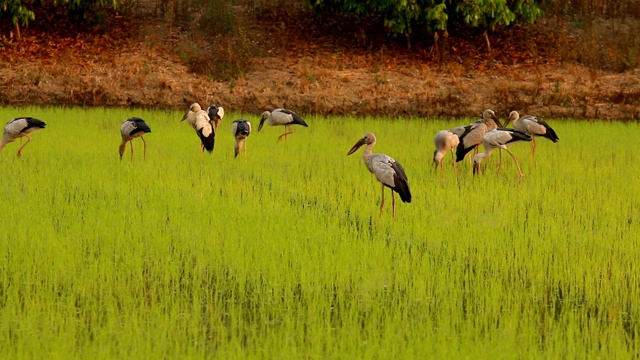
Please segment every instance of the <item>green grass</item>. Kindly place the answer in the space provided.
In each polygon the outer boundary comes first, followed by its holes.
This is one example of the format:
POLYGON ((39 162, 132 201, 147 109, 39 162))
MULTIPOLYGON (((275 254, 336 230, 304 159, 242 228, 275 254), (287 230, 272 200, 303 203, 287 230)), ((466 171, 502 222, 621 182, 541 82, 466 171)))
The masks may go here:
POLYGON ((180 358, 191 357, 248 358, 630 358, 639 356, 640 285, 639 222, 640 164, 634 143, 640 131, 637 123, 549 121, 562 139, 556 144, 540 138, 535 158, 529 156, 529 143, 512 146, 526 176, 520 181, 511 159, 505 155, 501 176, 496 178, 498 152, 483 162, 484 174, 473 178, 469 162, 458 163, 458 177, 453 172, 448 154, 443 178, 432 169, 433 134, 471 120, 410 119, 406 120, 305 117, 310 128, 297 127, 287 141, 275 142, 282 129, 267 126, 258 134, 258 116, 245 114, 255 128, 248 140, 248 158, 234 158, 230 122, 241 114, 229 114, 224 118, 213 155, 199 154, 199 140, 187 124, 178 122, 183 113, 117 109, 1 108, 0 119, 29 115, 46 121, 47 129, 34 133, 20 160, 15 155, 20 143, 9 144, 0 155, 3 178, 0 188, 0 353, 9 358, 180 358), (362 164, 361 151, 347 158, 346 152, 368 130, 378 135, 376 151, 391 155, 405 167, 414 197, 411 204, 398 203, 396 221, 392 221, 390 195, 382 218, 378 213, 380 186, 362 164), (131 162, 128 148, 121 162, 117 153, 120 123, 129 116, 140 116, 150 124, 147 159, 142 160, 142 141, 134 140, 136 155, 131 162))

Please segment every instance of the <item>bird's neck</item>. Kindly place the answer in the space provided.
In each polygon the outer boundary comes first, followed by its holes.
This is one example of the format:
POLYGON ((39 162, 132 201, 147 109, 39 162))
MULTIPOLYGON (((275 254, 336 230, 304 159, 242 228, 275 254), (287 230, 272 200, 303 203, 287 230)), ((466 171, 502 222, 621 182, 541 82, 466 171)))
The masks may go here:
POLYGON ((372 151, 375 145, 375 142, 372 143, 367 145, 364 150, 363 153, 363 157, 367 157, 372 155, 373 154, 372 151))

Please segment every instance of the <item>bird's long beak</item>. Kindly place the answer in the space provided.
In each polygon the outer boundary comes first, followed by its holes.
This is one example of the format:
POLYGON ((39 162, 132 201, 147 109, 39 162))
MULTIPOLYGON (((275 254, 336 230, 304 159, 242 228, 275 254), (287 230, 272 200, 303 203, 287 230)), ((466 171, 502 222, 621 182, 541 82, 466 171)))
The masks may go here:
POLYGON ((504 124, 504 127, 508 126, 511 121, 511 117, 507 117, 507 118, 504 124))
POLYGON ((503 127, 503 126, 498 117, 494 115, 492 115, 492 117, 500 129, 501 128, 503 127))
POLYGON ((188 116, 189 112, 186 112, 183 117, 182 116, 181 122, 185 120, 188 116))
POLYGON ((364 138, 362 138, 351 148, 347 154, 347 155, 351 155, 352 154, 356 151, 363 145, 364 145, 364 138))
POLYGON ((265 118, 261 118, 258 128, 258 132, 260 132, 261 128, 262 128, 265 121, 265 118))

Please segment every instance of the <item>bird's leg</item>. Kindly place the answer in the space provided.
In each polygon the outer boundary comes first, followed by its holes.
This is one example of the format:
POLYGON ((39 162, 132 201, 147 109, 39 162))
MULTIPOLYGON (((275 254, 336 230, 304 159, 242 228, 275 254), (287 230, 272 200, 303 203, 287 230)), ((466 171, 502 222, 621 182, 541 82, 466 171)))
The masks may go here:
POLYGON ((278 141, 284 136, 286 141, 288 135, 294 133, 294 130, 289 125, 285 125, 285 133, 281 135, 278 137, 278 141))
POLYGON ((382 216, 382 213, 384 205, 384 184, 380 185, 382 186, 381 201, 380 210, 380 216, 382 216))
POLYGON ((507 149, 505 149, 512 157, 514 161, 516 164, 520 177, 521 178, 525 177, 524 176, 523 172, 522 172, 516 157, 507 149))
POLYGON ((497 173, 497 176, 499 176, 501 168, 502 160, 502 149, 499 149, 499 161, 497 173))
POLYGON ((392 207, 393 211, 392 212, 394 220, 395 218, 396 210, 395 193, 392 189, 391 194, 392 192, 392 207))
POLYGON ((534 155, 536 146, 535 141, 535 136, 533 135, 531 135, 532 140, 532 144, 531 151, 532 156, 534 155))
POLYGON ((454 173, 455 174, 457 175, 457 171, 455 155, 453 151, 451 152, 452 156, 454 173))
POLYGON ((131 151, 131 160, 133 160, 134 149, 133 148, 133 141, 131 140, 128 142, 130 143, 131 151))
POLYGON ((28 140, 20 147, 17 153, 17 157, 19 157, 21 156, 21 152, 26 145, 31 141, 31 138, 27 135, 26 134, 23 136, 27 137, 28 140))
POLYGON ((247 144, 244 142, 247 140, 243 140, 243 146, 245 161, 247 158, 247 144))
POLYGON ((204 144, 201 143, 201 154, 203 154, 204 150, 204 144))
POLYGON ((142 142, 143 140, 144 148, 144 152, 143 159, 146 160, 146 151, 147 145, 146 147, 146 142, 142 136, 141 135, 142 142))

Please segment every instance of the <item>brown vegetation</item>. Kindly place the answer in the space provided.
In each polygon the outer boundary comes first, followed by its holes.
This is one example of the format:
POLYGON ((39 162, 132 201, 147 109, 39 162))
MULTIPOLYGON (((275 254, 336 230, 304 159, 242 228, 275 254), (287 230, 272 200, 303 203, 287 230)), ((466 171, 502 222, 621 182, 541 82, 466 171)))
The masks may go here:
POLYGON ((626 119, 640 119, 640 56, 639 21, 635 18, 582 21, 549 17, 535 24, 497 30, 491 34, 491 53, 487 52, 483 34, 452 32, 419 40, 408 52, 400 42, 387 39, 383 29, 351 19, 323 19, 308 15, 300 16, 301 9, 283 6, 276 1, 252 2, 248 5, 234 6, 215 0, 210 3, 217 7, 197 11, 175 0, 150 3, 128 18, 109 14, 107 27, 83 33, 59 31, 42 26, 23 29, 23 39, 18 42, 8 37, 9 29, 3 29, 4 38, 0 42, 0 103, 17 105, 138 106, 164 108, 185 108, 190 102, 219 103, 228 109, 257 113, 279 107, 288 107, 303 113, 409 116, 473 116, 490 106, 503 117, 511 110, 551 117, 626 119))

